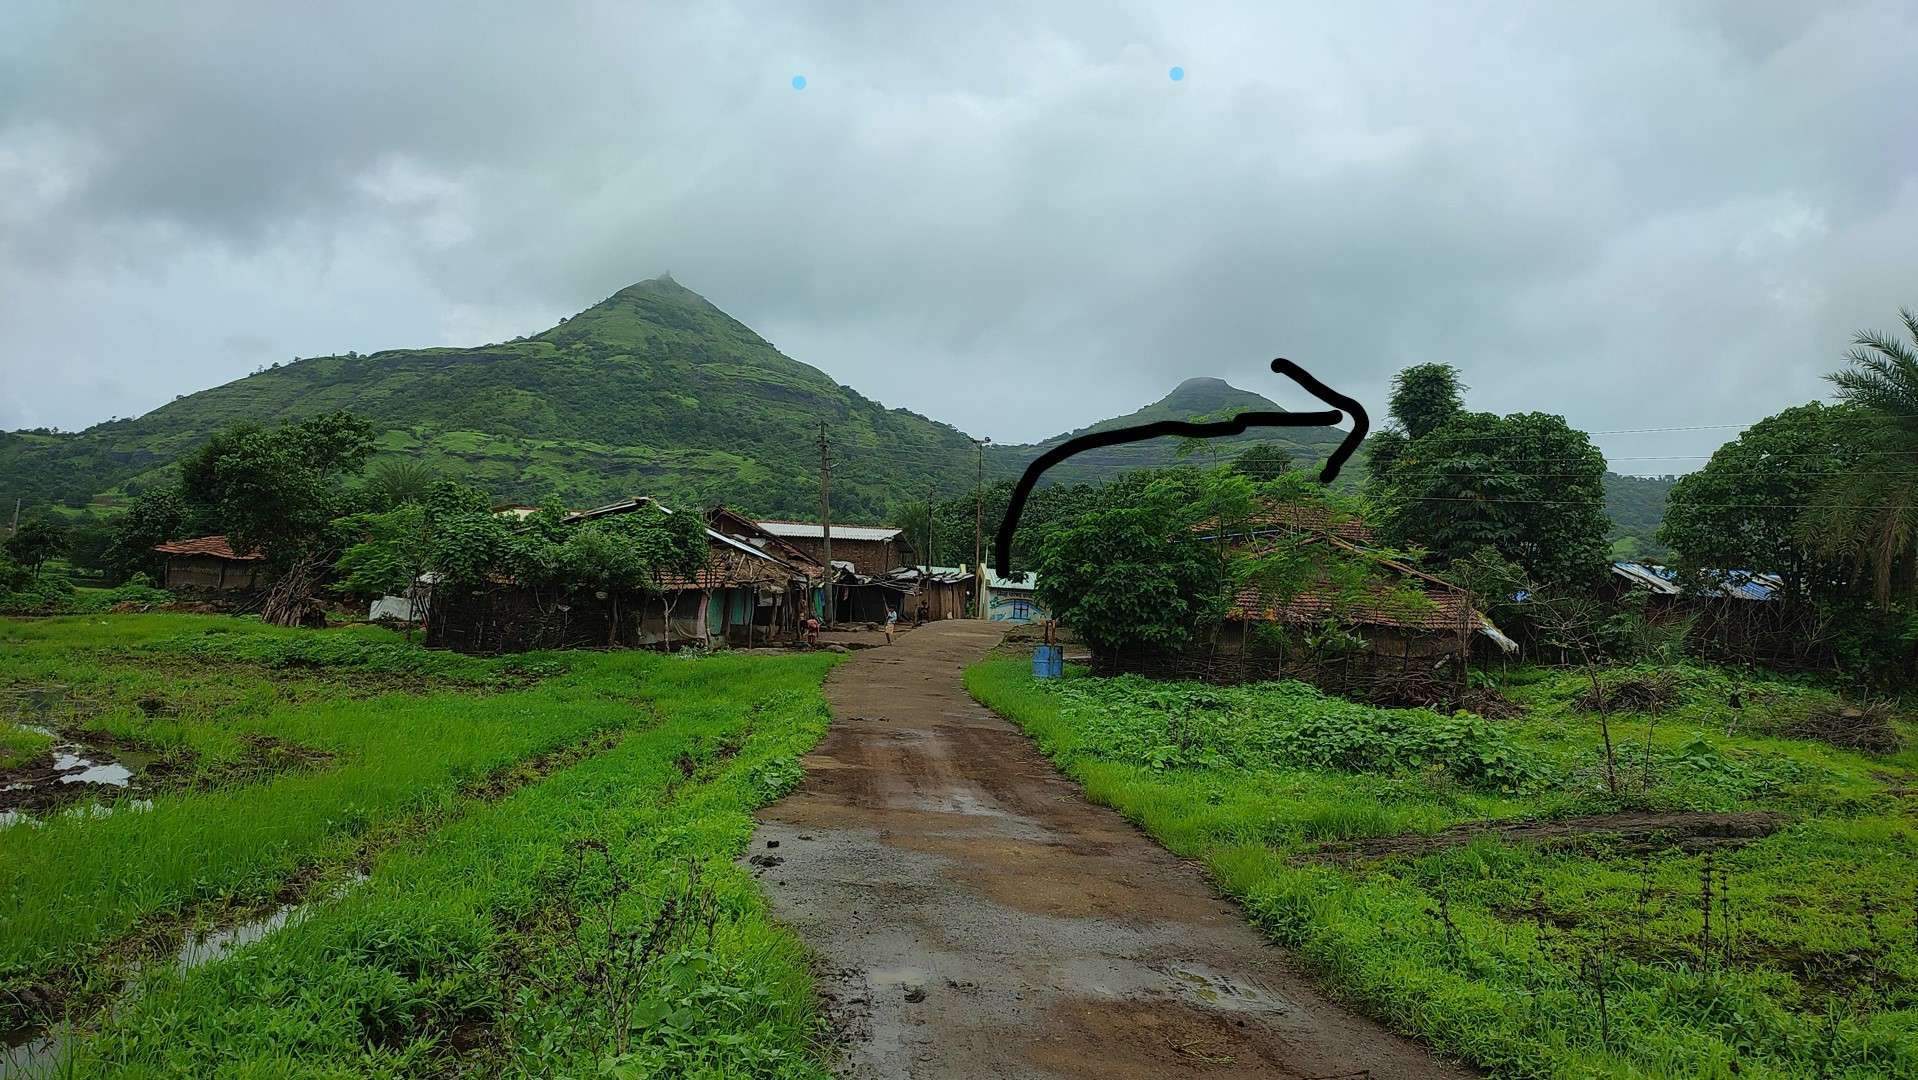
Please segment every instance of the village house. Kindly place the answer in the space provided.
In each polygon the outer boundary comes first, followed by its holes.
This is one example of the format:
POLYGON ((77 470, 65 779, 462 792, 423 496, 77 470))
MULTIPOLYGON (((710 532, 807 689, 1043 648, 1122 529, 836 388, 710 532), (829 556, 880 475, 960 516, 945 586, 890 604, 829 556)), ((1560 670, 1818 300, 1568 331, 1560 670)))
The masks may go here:
POLYGON ((907 606, 901 612, 901 618, 917 621, 923 608, 925 621, 937 621, 970 617, 977 576, 961 567, 931 566, 902 566, 891 571, 887 578, 905 590, 901 601, 907 606))
POLYGON ((988 619, 995 622, 1012 622, 1019 623, 1042 622, 1052 617, 1036 597, 1037 575, 1028 572, 1006 577, 988 572, 986 579, 987 600, 985 606, 988 619))
MULTIPOLYGON (((856 573, 869 577, 883 576, 894 568, 911 563, 912 550, 903 538, 903 530, 893 527, 833 523, 831 527, 833 561, 850 563, 856 573)), ((757 522, 764 530, 799 549, 815 562, 824 563, 824 529, 819 523, 766 519, 757 522)))
MULTIPOLYGON (((427 643, 478 654, 570 647, 711 645, 721 641, 744 646, 794 638, 805 614, 816 606, 823 573, 815 566, 786 560, 743 539, 707 526, 707 564, 690 577, 660 581, 660 594, 633 598, 611 597, 555 587, 538 588, 507 580, 460 593, 437 586, 428 619, 427 643)), ((569 514, 564 521, 577 524, 614 514, 675 512, 654 500, 641 497, 569 514)))
POLYGON ((1403 688, 1439 677, 1461 679, 1475 640, 1483 639, 1505 654, 1518 647, 1472 605, 1464 591, 1446 581, 1368 550, 1373 532, 1358 518, 1318 506, 1273 505, 1252 516, 1243 527, 1224 532, 1208 522, 1194 529, 1197 541, 1217 541, 1247 553, 1284 542, 1322 545, 1331 560, 1346 556, 1369 563, 1375 580, 1357 591, 1320 579, 1279 596, 1250 583, 1229 597, 1218 633, 1201 648, 1184 655, 1096 656, 1095 667, 1103 671, 1135 671, 1162 676, 1203 678, 1226 682, 1287 677, 1305 678, 1327 688, 1369 697, 1391 697, 1403 688))
POLYGON ((227 594, 256 592, 266 585, 263 575, 265 556, 258 552, 236 553, 224 535, 213 535, 191 539, 171 541, 154 546, 153 551, 165 556, 163 588, 182 593, 216 593, 227 594))

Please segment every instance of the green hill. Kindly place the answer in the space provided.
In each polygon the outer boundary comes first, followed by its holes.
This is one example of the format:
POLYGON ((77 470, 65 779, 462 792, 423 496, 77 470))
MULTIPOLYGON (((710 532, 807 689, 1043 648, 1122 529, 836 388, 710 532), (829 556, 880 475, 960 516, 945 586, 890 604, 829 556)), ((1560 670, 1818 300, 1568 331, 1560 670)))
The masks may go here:
MULTIPOLYGON (((1288 429, 1255 429, 1238 436, 1201 441, 1192 456, 1180 457, 1182 439, 1167 437, 1087 451, 1053 467, 1046 474, 1047 482, 1087 482, 1107 479, 1123 469, 1141 466, 1161 466, 1187 461, 1202 463, 1227 460, 1252 443, 1267 442, 1284 446, 1292 453, 1295 464, 1309 466, 1323 460, 1341 441, 1345 432, 1329 428, 1296 428, 1288 429)), ((993 454, 1002 473, 1017 473, 1039 455, 1068 440, 1084 434, 1169 419, 1222 418, 1246 411, 1287 411, 1258 393, 1237 388, 1217 378, 1190 378, 1160 400, 1124 416, 1109 419, 1035 443, 993 447, 993 454)))
POLYGON ((113 504, 164 478, 174 461, 221 427, 244 419, 267 423, 335 409, 348 409, 376 422, 383 455, 417 457, 504 500, 536 502, 556 493, 572 506, 646 493, 698 502, 727 501, 763 514, 805 515, 817 511, 819 421, 827 420, 834 447, 834 514, 850 520, 881 517, 896 499, 923 494, 929 481, 951 491, 972 485, 974 446, 959 430, 901 409, 887 409, 780 351, 698 295, 664 276, 631 287, 533 337, 475 348, 435 348, 304 359, 176 400, 139 418, 109 422, 75 434, 15 433, 0 436, 0 499, 75 507, 113 504))

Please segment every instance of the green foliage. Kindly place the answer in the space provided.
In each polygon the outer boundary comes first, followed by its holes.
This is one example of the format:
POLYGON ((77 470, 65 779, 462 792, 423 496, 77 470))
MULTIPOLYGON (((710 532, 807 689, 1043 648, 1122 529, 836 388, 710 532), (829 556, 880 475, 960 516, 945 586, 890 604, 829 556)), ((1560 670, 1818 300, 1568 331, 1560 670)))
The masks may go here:
POLYGON ((77 590, 73 600, 63 608, 63 612, 79 614, 108 612, 123 604, 132 604, 144 606, 158 606, 172 603, 175 598, 171 592, 156 587, 142 575, 136 575, 132 580, 111 588, 95 590, 77 590))
POLYGON ((205 524, 181 495, 174 485, 144 492, 129 508, 112 521, 112 537, 103 558, 111 575, 122 580, 136 573, 160 574, 164 559, 151 550, 155 545, 172 540, 201 535, 205 524))
POLYGON ((329 523, 352 508, 342 477, 358 472, 372 452, 373 427, 363 419, 337 411, 269 429, 247 422, 226 428, 181 463, 181 492, 185 501, 226 535, 237 551, 261 550, 272 560, 282 564, 327 545, 329 523))
POLYGON ((636 652, 513 659, 558 665, 543 682, 486 693, 417 673, 444 659, 377 629, 305 632, 186 615, 0 624, 0 682, 30 677, 85 689, 89 709, 143 745, 183 739, 196 782, 155 794, 150 809, 0 831, 0 904, 9 913, 0 951, 0 1019, 12 1027, 25 991, 47 980, 85 990, 68 998, 86 1030, 69 1041, 71 1075, 438 1075, 469 1070, 534 1075, 826 1076, 802 945, 773 921, 748 871, 734 865, 753 831, 752 812, 827 727, 818 685, 836 657, 716 657, 689 662, 636 652), (310 899, 300 916, 226 960, 191 969, 147 961, 123 944, 199 920, 240 921, 290 893, 310 899), (232 766, 257 734, 332 753, 326 764, 260 777, 232 766), (281 655, 262 638, 319 663, 281 666, 175 649, 189 638, 221 639, 249 658, 281 655), (639 963, 621 942, 653 942, 639 963))
POLYGON ((18 615, 47 614, 63 610, 73 603, 75 588, 63 577, 39 573, 14 561, 12 556, 0 549, 0 614, 18 615))
POLYGON ((1875 596, 1882 606, 1892 600, 1894 574, 1902 569, 1908 594, 1918 594, 1918 498, 1918 312, 1901 308, 1900 317, 1910 342, 1880 331, 1860 331, 1845 358, 1846 366, 1828 375, 1841 402, 1852 411, 1847 418, 1858 453, 1870 467, 1845 470, 1826 477, 1818 512, 1804 515, 1803 536, 1829 555, 1854 559, 1872 567, 1875 596))
MULTIPOLYGON (((702 522, 692 514, 667 514, 647 510, 589 521, 570 532, 559 546, 550 571, 553 581, 616 594, 630 592, 653 593, 660 591, 660 580, 668 577, 689 578, 706 563, 708 550, 702 522)), ((522 568, 529 573, 546 565, 530 537, 519 556, 522 568)))
POLYGON ((405 593, 426 566, 427 549, 426 512, 422 506, 407 504, 382 512, 353 515, 334 525, 341 534, 359 539, 342 552, 334 567, 338 588, 354 596, 371 597, 405 593))
POLYGON ((1169 482, 1150 487, 1138 503, 1093 511, 1045 532, 1033 564, 1039 575, 1038 598, 1059 620, 1071 626, 1098 650, 1116 652, 1137 648, 1176 649, 1186 644, 1208 617, 1207 601, 1222 595, 1223 569, 1213 546, 1197 542, 1191 529, 1201 520, 1202 507, 1188 500, 1169 482))
POLYGON ((440 478, 438 471, 421 460, 386 459, 375 463, 367 472, 363 486, 364 495, 376 510, 391 510, 409 504, 423 504, 440 478))
POLYGON ((1658 535, 1666 510, 1668 495, 1678 478, 1674 476, 1643 476, 1623 475, 1607 471, 1604 477, 1605 513, 1612 522, 1612 530, 1608 537, 1613 541, 1612 558, 1632 561, 1665 559, 1669 551, 1658 535))
POLYGON ((1439 363, 1424 363, 1405 368, 1394 377, 1389 402, 1390 415, 1409 439, 1418 440, 1449 423, 1463 412, 1463 394, 1468 388, 1462 384, 1459 371, 1454 365, 1439 363))
POLYGON ((1367 489, 1379 510, 1376 523, 1383 538, 1394 545, 1424 547, 1444 562, 1466 558, 1480 549, 1491 548, 1521 566, 1537 581, 1555 587, 1586 588, 1603 574, 1607 556, 1603 457, 1585 434, 1569 427, 1561 417, 1538 413, 1498 415, 1436 409, 1413 415, 1436 425, 1374 453, 1367 489))
POLYGON ((1192 767, 1258 769, 1304 767, 1389 775, 1410 775, 1429 768, 1444 769, 1464 784, 1504 791, 1528 790, 1548 781, 1553 773, 1539 759, 1516 748, 1493 723, 1467 713, 1447 715, 1423 709, 1381 709, 1328 696, 1305 684, 1292 681, 1220 688, 1196 683, 1161 683, 1134 676, 1111 679, 1073 679, 1054 684, 1062 712, 1101 757, 1161 768, 1192 767))
POLYGON ((64 527, 59 522, 46 518, 33 518, 21 523, 6 540, 4 546, 5 552, 18 564, 37 574, 48 559, 65 553, 67 545, 64 527))
POLYGON ((1327 741, 1304 744, 1330 766, 1295 766, 1289 756, 1264 754, 1257 735, 1319 710, 1287 687, 1124 689, 1130 680, 1035 681, 1020 662, 990 661, 967 671, 973 695, 1018 723, 1097 801, 1112 805, 1178 854, 1201 862, 1264 930, 1342 995, 1381 1020, 1495 1076, 1710 1078, 1901 1077, 1918 1072, 1918 1029, 1911 1012, 1918 981, 1918 888, 1908 870, 1918 850, 1904 789, 1918 750, 1884 760, 1778 735, 1832 694, 1805 683, 1695 666, 1604 672, 1607 684, 1653 672, 1673 678, 1679 695, 1662 714, 1616 713, 1610 718, 1628 783, 1616 795, 1600 780, 1598 725, 1575 703, 1588 685, 1580 672, 1519 668, 1504 688, 1529 711, 1487 729, 1549 779, 1516 795, 1462 780, 1449 766, 1352 772, 1335 764, 1358 720, 1323 724, 1327 741), (1774 811, 1787 823, 1772 835, 1696 848, 1677 827, 1629 836, 1571 823, 1622 809, 1633 812, 1774 811), (1703 932, 1701 881, 1710 872, 1711 933, 1703 932), (1496 827, 1563 828, 1529 840, 1496 827))
MULTIPOLYGON (((644 492, 674 505, 700 509, 722 501, 760 515, 811 515, 818 506, 818 422, 828 419, 838 470, 833 489, 835 516, 844 521, 880 520, 896 499, 922 496, 931 482, 945 495, 972 490, 976 455, 973 443, 953 427, 867 399, 812 367, 793 360, 697 295, 668 279, 635 284, 553 329, 524 339, 472 348, 432 348, 304 359, 176 400, 136 419, 112 422, 72 435, 0 434, 0 499, 84 504, 98 495, 104 505, 126 502, 133 484, 168 486, 174 462, 191 454, 214 433, 242 421, 271 425, 341 408, 370 421, 378 439, 374 475, 387 462, 416 462, 440 476, 457 477, 501 501, 534 502, 556 492, 570 506, 595 505, 644 492)), ((988 456, 988 480, 1013 471, 1010 452, 988 456)))
POLYGON ((1832 596, 1846 590, 1851 575, 1844 563, 1819 554, 1804 533, 1803 520, 1833 476, 1850 474, 1858 464, 1858 450, 1852 428, 1858 421, 1854 409, 1811 402, 1763 419, 1715 451, 1704 468, 1680 478, 1672 489, 1660 539, 1678 554, 1678 567, 1695 578, 1704 570, 1743 570, 1776 573, 1783 579, 1785 599, 1797 600, 1832 596))
POLYGON ((1259 442, 1239 452, 1233 460, 1232 469, 1255 481, 1271 481, 1292 470, 1294 466, 1294 456, 1292 451, 1284 445, 1276 442, 1259 442))

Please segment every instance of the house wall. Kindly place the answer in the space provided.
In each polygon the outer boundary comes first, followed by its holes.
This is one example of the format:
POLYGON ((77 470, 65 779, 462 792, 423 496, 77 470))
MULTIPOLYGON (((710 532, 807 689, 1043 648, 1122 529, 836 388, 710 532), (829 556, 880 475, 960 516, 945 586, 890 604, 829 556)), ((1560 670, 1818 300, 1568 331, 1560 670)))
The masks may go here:
POLYGON ((555 589, 498 586, 475 590, 461 590, 436 586, 426 618, 426 644, 465 653, 492 654, 546 649, 660 645, 673 647, 705 642, 706 592, 688 589, 672 595, 672 603, 663 610, 661 598, 636 595, 621 598, 619 602, 555 589))
POLYGON ((1025 623, 1050 619, 1050 614, 1030 591, 989 589, 988 617, 990 621, 1025 623))
POLYGON ((968 617, 969 589, 964 582, 931 582, 920 585, 915 593, 907 596, 904 601, 907 610, 901 616, 916 619, 921 601, 925 601, 927 622, 968 617))
MULTIPOLYGON (((858 573, 868 576, 876 576, 903 564, 897 545, 893 540, 881 541, 849 540, 836 536, 833 540, 833 557, 835 561, 851 562, 858 573)), ((824 561, 824 543, 820 538, 781 537, 788 543, 823 565, 824 561)))
POLYGON ((207 555, 175 556, 166 558, 164 586, 170 590, 193 591, 253 591, 259 587, 259 564, 257 560, 230 560, 207 555))

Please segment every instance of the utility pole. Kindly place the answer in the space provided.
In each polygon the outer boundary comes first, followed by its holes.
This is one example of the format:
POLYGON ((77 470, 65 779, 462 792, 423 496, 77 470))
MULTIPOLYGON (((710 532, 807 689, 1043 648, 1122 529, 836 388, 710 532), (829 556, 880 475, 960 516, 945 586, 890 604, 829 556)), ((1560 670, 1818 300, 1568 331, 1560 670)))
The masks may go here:
POLYGON ((973 568, 978 582, 976 594, 979 598, 977 616, 985 619, 984 600, 984 573, 982 569, 983 553, 983 447, 991 441, 989 437, 974 440, 978 452, 975 491, 975 548, 973 568))
POLYGON ((825 612, 827 627, 834 625, 836 616, 836 585, 832 554, 831 525, 829 495, 829 481, 830 465, 826 422, 822 420, 817 441, 821 456, 820 473, 820 491, 823 549, 825 566, 826 594, 825 612))
POLYGON ((924 562, 925 568, 921 583, 921 588, 924 598, 924 602, 928 604, 932 596, 931 585, 931 574, 935 533, 935 519, 933 497, 933 486, 929 481, 926 504, 927 523, 926 548, 924 562))

